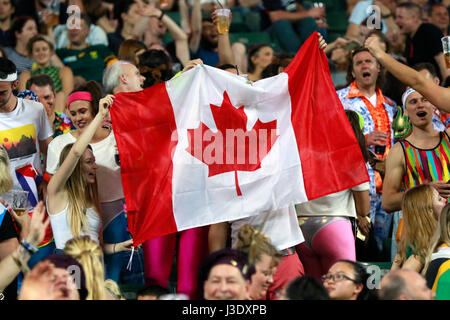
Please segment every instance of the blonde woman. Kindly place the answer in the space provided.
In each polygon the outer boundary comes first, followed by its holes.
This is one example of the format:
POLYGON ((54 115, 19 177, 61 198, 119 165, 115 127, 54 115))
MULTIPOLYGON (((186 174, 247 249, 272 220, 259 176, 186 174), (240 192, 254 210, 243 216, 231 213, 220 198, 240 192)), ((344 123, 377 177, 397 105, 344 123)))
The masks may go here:
POLYGON ((85 273, 86 281, 86 286, 88 290, 88 295, 86 300, 105 300, 106 294, 103 260, 103 253, 101 247, 93 240, 88 236, 79 236, 67 241, 64 248, 64 253, 71 256, 81 264, 85 273))
POLYGON ((425 265, 421 273, 426 277, 428 287, 432 289, 436 294, 435 300, 450 300, 450 206, 448 203, 442 211, 439 218, 438 224, 430 244, 427 256, 425 258, 425 265))
POLYGON ((112 105, 114 96, 109 95, 99 101, 99 112, 79 137, 74 144, 69 144, 65 146, 61 153, 58 169, 48 184, 48 195, 47 204, 57 251, 63 250, 66 242, 75 236, 86 235, 103 246, 105 254, 112 254, 123 251, 131 251, 132 239, 114 244, 103 244, 100 214, 100 207, 98 197, 96 174, 97 167, 93 153, 89 143, 108 112, 108 108, 112 105))
POLYGON ((273 276, 281 260, 281 255, 271 243, 270 239, 256 228, 249 224, 245 224, 241 228, 238 235, 237 249, 248 254, 250 264, 254 265, 255 271, 251 276, 247 286, 248 295, 250 300, 265 300, 268 288, 272 285, 274 281, 273 276))
POLYGON ((399 243, 398 250, 393 263, 391 270, 395 270, 401 268, 414 270, 420 273, 424 265, 430 242, 437 226, 437 220, 442 210, 446 203, 446 199, 441 197, 435 188, 427 184, 423 184, 412 188, 406 191, 402 199, 403 229, 399 243))

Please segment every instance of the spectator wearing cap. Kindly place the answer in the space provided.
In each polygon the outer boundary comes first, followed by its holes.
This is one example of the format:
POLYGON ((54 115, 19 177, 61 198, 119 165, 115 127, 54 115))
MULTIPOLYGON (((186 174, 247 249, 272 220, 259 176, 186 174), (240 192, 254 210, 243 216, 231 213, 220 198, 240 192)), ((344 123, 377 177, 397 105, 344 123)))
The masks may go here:
POLYGON ((199 270, 198 283, 203 292, 202 293, 203 298, 207 300, 247 300, 248 296, 246 286, 250 277, 254 272, 254 267, 249 266, 247 255, 239 250, 226 248, 212 253, 204 260, 199 270))

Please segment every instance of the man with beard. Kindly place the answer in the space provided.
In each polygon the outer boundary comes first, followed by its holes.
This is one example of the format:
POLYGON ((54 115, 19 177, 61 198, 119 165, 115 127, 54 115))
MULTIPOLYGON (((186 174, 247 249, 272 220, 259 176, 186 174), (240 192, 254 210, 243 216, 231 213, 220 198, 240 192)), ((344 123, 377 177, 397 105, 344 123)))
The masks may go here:
POLYGON ((190 48, 193 53, 193 57, 201 59, 206 64, 211 66, 215 66, 219 63, 218 46, 218 39, 219 35, 217 30, 217 26, 213 23, 212 19, 203 19, 201 22, 201 26, 199 36, 200 41, 196 40, 195 37, 192 38, 190 44, 190 48))
MULTIPOLYGON (((373 55, 366 48, 358 48, 352 52, 349 71, 347 75, 347 79, 351 84, 337 93, 343 105, 344 109, 352 110, 362 115, 364 119, 364 124, 363 133, 366 139, 366 144, 370 151, 375 154, 378 159, 382 161, 386 159, 388 154, 394 143, 394 133, 392 127, 393 118, 396 110, 395 102, 384 96, 380 88, 380 77, 381 67, 373 55)), ((370 213, 370 218, 374 227, 374 235, 380 251, 383 249, 383 240, 388 238, 391 226, 392 216, 383 209, 381 204, 382 200, 382 176, 380 172, 376 171, 369 165, 367 165, 368 172, 370 177, 370 187, 369 191, 371 204, 370 213)))

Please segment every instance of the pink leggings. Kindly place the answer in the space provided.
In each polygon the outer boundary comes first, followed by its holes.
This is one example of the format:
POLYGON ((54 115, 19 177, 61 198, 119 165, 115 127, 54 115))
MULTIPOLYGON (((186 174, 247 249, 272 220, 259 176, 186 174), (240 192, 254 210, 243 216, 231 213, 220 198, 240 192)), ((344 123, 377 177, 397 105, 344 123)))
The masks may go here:
POLYGON ((303 264, 306 274, 310 275, 318 279, 324 274, 326 274, 329 269, 337 260, 344 259, 354 261, 356 260, 355 241, 350 221, 346 220, 338 220, 330 223, 319 229, 312 237, 310 243, 306 242, 300 244, 295 247, 303 264))
POLYGON ((143 248, 145 264, 145 273, 147 285, 157 285, 168 288, 175 251, 177 248, 177 293, 182 293, 187 295, 192 299, 199 299, 196 295, 197 291, 197 275, 200 264, 205 259, 208 254, 208 232, 209 226, 190 229, 149 240, 143 243, 143 248))

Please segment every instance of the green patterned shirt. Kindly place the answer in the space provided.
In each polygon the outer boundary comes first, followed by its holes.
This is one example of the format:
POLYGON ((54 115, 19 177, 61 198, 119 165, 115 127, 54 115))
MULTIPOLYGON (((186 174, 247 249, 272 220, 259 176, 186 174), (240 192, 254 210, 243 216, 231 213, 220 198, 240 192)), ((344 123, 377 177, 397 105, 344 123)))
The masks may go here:
POLYGON ((60 92, 62 89, 62 82, 60 76, 60 68, 55 66, 47 66, 49 67, 39 68, 33 68, 31 71, 31 75, 44 74, 45 74, 51 77, 54 83, 55 89, 56 92, 60 92))

